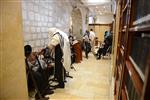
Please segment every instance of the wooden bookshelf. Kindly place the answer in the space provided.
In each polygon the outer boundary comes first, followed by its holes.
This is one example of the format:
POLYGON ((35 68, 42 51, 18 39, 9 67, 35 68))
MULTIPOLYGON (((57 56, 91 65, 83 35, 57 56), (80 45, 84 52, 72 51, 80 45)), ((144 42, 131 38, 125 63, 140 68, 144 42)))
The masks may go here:
POLYGON ((128 30, 131 32, 140 32, 138 31, 142 32, 146 32, 149 31, 150 27, 150 25, 141 25, 139 26, 132 27, 128 30))
POLYGON ((138 94, 141 95, 142 93, 141 94, 142 90, 143 84, 142 80, 141 80, 139 75, 135 69, 134 68, 133 64, 129 61, 126 62, 127 70, 129 74, 136 89, 138 94))
POLYGON ((150 95, 149 97, 150 89, 150 4, 150 0, 117 0, 118 3, 117 3, 120 7, 119 28, 118 35, 117 52, 116 67, 117 75, 115 76, 116 82, 114 83, 117 83, 115 87, 117 88, 117 90, 115 94, 115 100, 150 100, 150 95))

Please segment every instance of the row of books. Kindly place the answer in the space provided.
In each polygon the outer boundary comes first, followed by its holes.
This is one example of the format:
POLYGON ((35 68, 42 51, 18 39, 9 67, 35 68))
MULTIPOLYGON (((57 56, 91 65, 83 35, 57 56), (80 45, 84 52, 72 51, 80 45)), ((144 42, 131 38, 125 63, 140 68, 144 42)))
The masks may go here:
POLYGON ((133 40, 132 44, 131 55, 132 58, 137 65, 137 66, 141 71, 144 75, 145 74, 146 64, 148 57, 147 59, 149 52, 150 54, 150 35, 149 37, 150 34, 143 33, 141 34, 137 34, 133 37, 132 41, 133 40))
POLYGON ((140 100, 140 97, 137 93, 132 81, 130 76, 128 72, 125 82, 126 89, 128 94, 126 95, 129 97, 126 97, 130 100, 140 100))
POLYGON ((135 6, 135 11, 136 15, 135 13, 136 17, 135 20, 137 20, 143 17, 143 16, 147 16, 145 15, 150 14, 150 8, 149 3, 150 5, 150 0, 136 0, 135 4, 136 8, 135 6))

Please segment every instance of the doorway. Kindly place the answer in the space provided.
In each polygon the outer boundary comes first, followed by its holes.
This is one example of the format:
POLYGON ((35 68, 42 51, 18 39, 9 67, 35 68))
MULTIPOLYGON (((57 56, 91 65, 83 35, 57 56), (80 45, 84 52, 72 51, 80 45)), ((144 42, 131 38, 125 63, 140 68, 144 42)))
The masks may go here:
POLYGON ((92 29, 93 29, 93 31, 95 32, 96 38, 97 36, 99 41, 104 41, 104 35, 105 31, 106 31, 110 30, 111 26, 111 24, 89 24, 89 30, 92 29))

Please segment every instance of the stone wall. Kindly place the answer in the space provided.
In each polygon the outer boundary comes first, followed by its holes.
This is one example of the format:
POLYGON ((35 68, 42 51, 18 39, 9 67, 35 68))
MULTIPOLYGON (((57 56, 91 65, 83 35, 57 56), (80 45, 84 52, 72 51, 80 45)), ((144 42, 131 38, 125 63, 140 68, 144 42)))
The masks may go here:
POLYGON ((37 50, 43 47, 47 46, 49 40, 48 39, 48 28, 53 27, 57 27, 61 29, 65 32, 68 32, 69 28, 69 20, 68 20, 70 16, 69 14, 71 10, 71 5, 70 7, 67 3, 69 2, 61 2, 64 0, 54 0, 56 1, 48 0, 34 0, 26 1, 28 0, 23 0, 22 5, 23 23, 23 31, 25 44, 30 44, 35 49, 33 50, 37 50), (68 11, 64 9, 68 8, 68 11))
POLYGON ((68 34, 70 26, 70 20, 72 9, 72 5, 70 4, 70 0, 23 0, 22 5, 23 24, 23 28, 24 40, 25 44, 29 44, 32 45, 33 49, 36 50, 37 50, 43 47, 47 46, 49 40, 48 39, 48 28, 52 27, 56 27, 59 28, 68 34))
POLYGON ((72 16, 72 28, 73 34, 77 39, 81 39, 82 33, 82 17, 80 9, 75 9, 74 11, 73 9, 72 16))
POLYGON ((89 9, 82 6, 81 7, 83 8, 80 8, 82 16, 82 34, 84 34, 86 30, 87 30, 89 25, 88 21, 88 17, 89 9))

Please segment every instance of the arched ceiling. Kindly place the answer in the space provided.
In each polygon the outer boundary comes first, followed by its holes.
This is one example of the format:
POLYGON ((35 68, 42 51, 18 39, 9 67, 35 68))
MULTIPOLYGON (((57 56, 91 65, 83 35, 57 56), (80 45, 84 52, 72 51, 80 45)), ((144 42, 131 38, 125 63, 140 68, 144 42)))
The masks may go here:
POLYGON ((88 17, 93 20, 92 23, 88 23, 90 24, 94 23, 99 24, 108 24, 112 23, 114 19, 114 15, 116 11, 116 0, 70 0, 70 4, 71 4, 73 8, 85 7, 88 9, 88 17))

